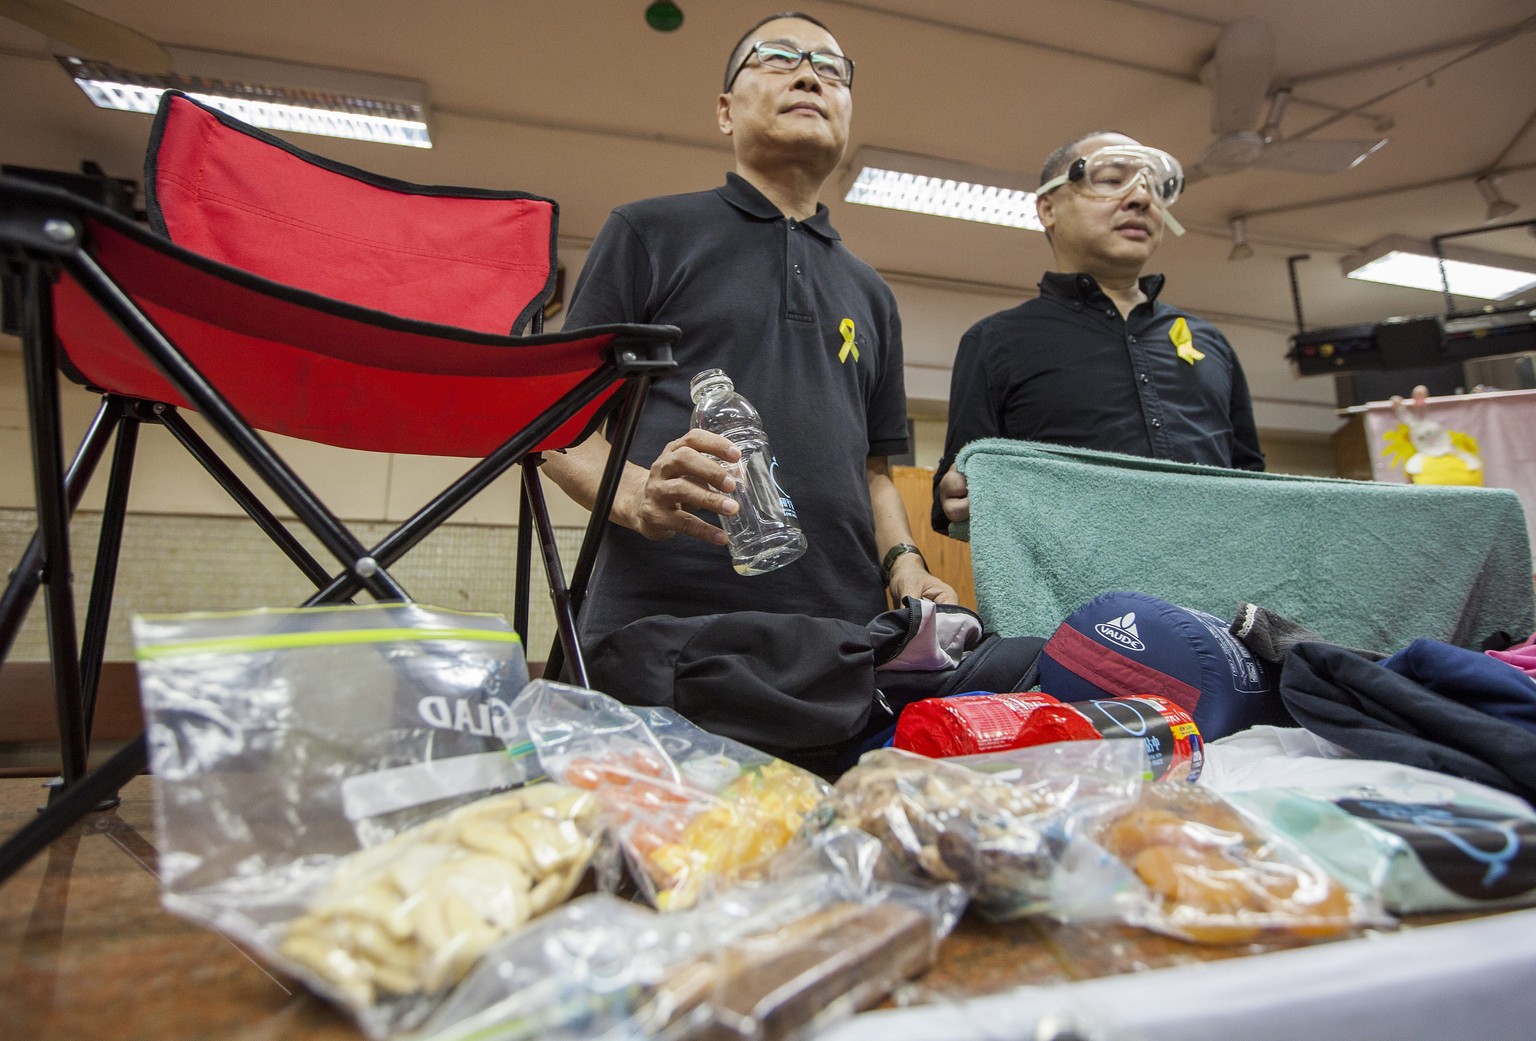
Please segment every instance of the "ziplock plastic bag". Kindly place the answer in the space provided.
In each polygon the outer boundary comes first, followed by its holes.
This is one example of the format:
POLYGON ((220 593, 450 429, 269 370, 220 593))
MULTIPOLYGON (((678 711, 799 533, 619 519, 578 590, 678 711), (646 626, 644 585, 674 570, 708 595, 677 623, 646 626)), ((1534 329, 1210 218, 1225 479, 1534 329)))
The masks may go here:
POLYGON ((1053 915, 1064 921, 1116 920, 1194 942, 1213 944, 1285 943, 1341 936, 1363 927, 1392 924, 1375 900, 1353 892, 1289 839, 1242 812, 1216 793, 1183 783, 1148 782, 1133 800, 1084 808, 1070 824, 1073 837, 1054 880, 1053 915))
POLYGON ((1505 802, 1481 801, 1461 792, 1442 802, 1411 801, 1356 789, 1291 789, 1261 788, 1225 793, 1228 801, 1296 842, 1354 891, 1382 903, 1387 911, 1397 914, 1484 910, 1536 905, 1536 815, 1511 810, 1505 802))
POLYGON ((767 877, 704 900, 689 910, 663 914, 600 892, 579 897, 493 949, 416 1036, 433 1041, 500 1041, 644 1038, 772 1041, 819 1027, 874 1003, 905 979, 924 971, 962 909, 964 898, 958 887, 919 888, 879 881, 881 849, 868 835, 842 828, 775 860, 767 877))
POLYGON ((514 710, 525 720, 542 765, 553 780, 596 793, 605 823, 615 832, 643 895, 660 910, 689 908, 710 890, 731 885, 741 874, 786 847, 797 834, 805 816, 830 788, 812 773, 740 743, 700 729, 670 709, 628 707, 601 692, 538 679, 519 697, 514 710))
POLYGON ((812 827, 856 827, 880 839, 893 860, 922 882, 959 884, 971 897, 970 907, 989 920, 1006 920, 1048 910, 1052 883, 1066 839, 1065 825, 1068 809, 1104 799, 1123 801, 1138 789, 1148 766, 1143 746, 1139 742, 1071 741, 937 761, 896 748, 869 751, 837 781, 832 795, 812 814, 812 827))
POLYGON ((493 796, 541 776, 509 705, 528 680, 521 644, 504 619, 407 604, 135 618, 133 625, 155 785, 164 903, 169 910, 213 925, 243 941, 347 1009, 376 1038, 421 1017, 482 949, 527 917, 569 895, 596 843, 596 809, 586 794, 541 783, 493 796))

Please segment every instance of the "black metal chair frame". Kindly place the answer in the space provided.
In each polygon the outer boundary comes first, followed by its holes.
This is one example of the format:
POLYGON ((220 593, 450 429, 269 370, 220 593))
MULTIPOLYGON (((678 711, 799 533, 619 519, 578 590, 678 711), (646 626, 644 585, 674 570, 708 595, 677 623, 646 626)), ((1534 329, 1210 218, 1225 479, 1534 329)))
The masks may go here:
POLYGON ((144 741, 132 741, 92 774, 87 768, 91 722, 103 659, 139 428, 148 422, 168 430, 317 587, 304 606, 345 602, 361 591, 382 601, 412 599, 387 569, 512 465, 522 463, 513 626, 526 642, 532 539, 537 534, 559 630, 545 672, 585 685, 586 671, 575 625, 650 380, 676 367, 671 354, 676 328, 630 326, 609 345, 605 362, 531 424, 482 459, 374 547, 362 544, 92 257, 92 230, 103 226, 152 244, 171 255, 186 253, 121 216, 66 192, 0 177, 0 255, 15 282, 31 428, 38 528, 0 598, 0 664, 7 658, 39 588, 43 588, 63 770, 41 815, 0 846, 0 883, 87 812, 114 803, 119 788, 147 765, 144 741), (175 406, 107 393, 67 469, 59 409, 61 357, 56 335, 52 284, 63 275, 75 280, 341 565, 334 573, 320 563, 186 421, 175 406), (538 473, 541 457, 532 449, 616 384, 623 384, 609 432, 613 448, 570 581, 566 580, 538 473), (69 522, 111 442, 114 446, 84 628, 77 629, 69 522))

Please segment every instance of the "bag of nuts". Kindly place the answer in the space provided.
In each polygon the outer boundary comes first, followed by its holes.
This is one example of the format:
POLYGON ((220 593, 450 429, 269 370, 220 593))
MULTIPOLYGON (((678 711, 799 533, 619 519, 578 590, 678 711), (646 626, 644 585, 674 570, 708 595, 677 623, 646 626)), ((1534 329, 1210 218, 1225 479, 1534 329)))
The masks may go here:
POLYGON ((419 1023, 489 947, 567 898, 584 878, 600 837, 592 795, 545 781, 511 704, 528 681, 521 643, 504 618, 405 604, 135 618, 134 632, 156 795, 163 902, 168 909, 227 932, 350 1012, 368 1034, 380 1038, 419 1023))

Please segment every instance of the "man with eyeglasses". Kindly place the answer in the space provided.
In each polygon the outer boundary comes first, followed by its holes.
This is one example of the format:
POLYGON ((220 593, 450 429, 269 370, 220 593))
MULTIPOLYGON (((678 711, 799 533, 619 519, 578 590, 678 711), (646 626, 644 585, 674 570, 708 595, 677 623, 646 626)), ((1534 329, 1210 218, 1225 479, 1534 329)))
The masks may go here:
POLYGON ((1159 299, 1164 276, 1143 274, 1166 230, 1184 233, 1169 210, 1183 188, 1184 174, 1176 158, 1117 133, 1097 132, 1058 148, 1045 162, 1035 205, 1054 255, 1054 269, 1043 276, 1038 297, 977 322, 962 338, 952 372, 946 445, 936 474, 932 526, 950 534, 950 524, 969 521, 968 483, 952 464, 961 447, 979 438, 1006 437, 1247 470, 1264 470, 1247 382, 1235 351, 1216 327, 1159 299))
MULTIPOLYGON (((624 321, 671 324, 681 328, 676 371, 652 384, 582 613, 583 637, 593 642, 589 665, 595 677, 606 675, 601 637, 642 618, 756 611, 840 619, 863 625, 887 609, 886 593, 955 604, 955 590, 929 573, 916 547, 885 457, 906 451, 908 435, 900 320, 893 294, 876 272, 845 248, 819 199, 822 186, 840 165, 847 142, 855 67, 823 24, 800 13, 767 17, 747 32, 731 52, 717 104, 718 127, 732 142, 736 167, 715 190, 643 200, 616 208, 595 240, 574 291, 568 323, 583 326, 624 321), (777 474, 809 541, 805 556, 777 570, 745 579, 734 573, 715 517, 738 510, 721 464, 740 455, 728 439, 690 427, 689 380, 699 370, 721 367, 760 413, 777 462, 777 474)), ((546 460, 546 473, 589 509, 609 447, 601 435, 546 460)))

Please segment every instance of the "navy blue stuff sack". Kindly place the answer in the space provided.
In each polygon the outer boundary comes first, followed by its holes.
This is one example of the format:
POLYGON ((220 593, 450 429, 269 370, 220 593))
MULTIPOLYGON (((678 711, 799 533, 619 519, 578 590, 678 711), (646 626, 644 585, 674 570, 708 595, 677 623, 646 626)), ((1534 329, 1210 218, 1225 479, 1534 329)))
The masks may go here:
POLYGON ((1050 638, 1039 656, 1039 686, 1042 691, 1066 702, 1145 694, 1163 696, 1189 712, 1207 742, 1256 725, 1296 726, 1279 695, 1277 667, 1254 656, 1228 629, 1228 622, 1205 612, 1184 608, 1144 593, 1118 591, 1102 594, 1069 615, 1050 638))

